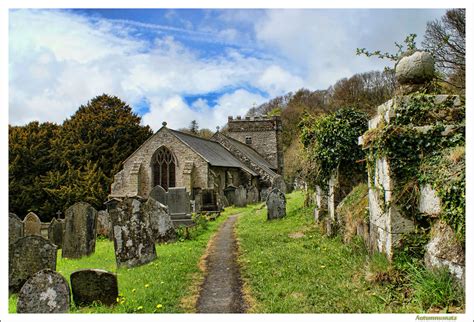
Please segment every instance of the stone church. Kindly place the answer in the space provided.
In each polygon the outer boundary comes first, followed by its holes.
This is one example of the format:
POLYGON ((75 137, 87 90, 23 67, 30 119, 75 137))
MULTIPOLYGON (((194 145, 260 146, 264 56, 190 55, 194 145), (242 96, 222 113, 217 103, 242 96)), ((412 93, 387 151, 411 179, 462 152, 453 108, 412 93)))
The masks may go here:
POLYGON ((209 140, 168 128, 166 123, 123 162, 123 169, 115 175, 109 198, 122 198, 128 196, 139 196, 147 199, 152 188, 159 185, 166 190, 172 187, 185 187, 196 206, 196 211, 204 210, 204 204, 214 203, 220 208, 234 203, 231 194, 237 189, 248 191, 258 191, 259 198, 263 199, 269 187, 275 186, 284 190, 283 173, 283 155, 281 137, 282 126, 280 117, 236 117, 229 117, 225 134, 218 130, 209 140))

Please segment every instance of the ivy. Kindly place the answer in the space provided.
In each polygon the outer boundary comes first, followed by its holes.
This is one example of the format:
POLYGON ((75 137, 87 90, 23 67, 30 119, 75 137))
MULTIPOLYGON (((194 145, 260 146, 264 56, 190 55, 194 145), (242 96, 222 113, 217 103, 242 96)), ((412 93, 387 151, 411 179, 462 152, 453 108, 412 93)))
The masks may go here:
POLYGON ((300 125, 301 133, 300 137, 306 151, 310 166, 307 170, 307 181, 313 187, 318 185, 324 189, 332 173, 342 165, 347 169, 361 170, 364 166, 356 162, 357 161, 365 158, 364 153, 358 145, 358 137, 366 131, 368 118, 366 114, 353 108, 343 108, 333 113, 317 118, 310 115, 305 115, 300 125))

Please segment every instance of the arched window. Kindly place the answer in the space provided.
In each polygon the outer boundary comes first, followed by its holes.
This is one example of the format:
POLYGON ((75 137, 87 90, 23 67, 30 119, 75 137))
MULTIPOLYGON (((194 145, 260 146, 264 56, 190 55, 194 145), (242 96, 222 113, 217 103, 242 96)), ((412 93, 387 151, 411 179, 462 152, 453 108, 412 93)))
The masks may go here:
POLYGON ((176 187, 175 168, 176 164, 173 156, 170 150, 165 147, 160 147, 155 153, 152 160, 153 178, 153 186, 160 185, 166 190, 170 187, 176 187))

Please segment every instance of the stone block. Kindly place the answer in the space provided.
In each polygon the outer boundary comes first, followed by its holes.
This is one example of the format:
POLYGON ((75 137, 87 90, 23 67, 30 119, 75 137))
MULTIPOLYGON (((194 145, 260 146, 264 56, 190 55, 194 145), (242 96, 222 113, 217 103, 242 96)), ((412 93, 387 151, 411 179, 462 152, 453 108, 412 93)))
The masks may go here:
POLYGON ((20 238, 23 237, 24 233, 23 223, 19 217, 12 213, 9 213, 9 245, 13 243, 20 238))
POLYGON ((78 202, 67 209, 65 213, 66 218, 65 221, 65 231, 63 241, 62 258, 80 258, 83 256, 87 256, 94 253, 96 240, 97 212, 91 205, 85 202, 78 202))
POLYGON ((63 239, 64 225, 64 221, 53 218, 53 219, 50 224, 48 230, 48 238, 52 243, 56 245, 58 249, 62 247, 63 239))
POLYGON ((432 217, 437 217, 441 212, 441 202, 434 189, 432 189, 431 185, 423 185, 420 190, 419 211, 424 214, 428 215, 432 217))
POLYGON ((149 217, 150 223, 150 227, 152 232, 153 240, 156 242, 166 242, 171 241, 176 239, 176 233, 170 216, 168 212, 168 208, 152 198, 149 198, 146 202, 142 207, 143 212, 145 217, 149 217))
POLYGON ((173 188, 169 188, 167 194, 167 203, 168 209, 170 214, 179 213, 183 213, 188 214, 191 212, 190 205, 190 199, 188 193, 184 187, 177 187, 173 188))

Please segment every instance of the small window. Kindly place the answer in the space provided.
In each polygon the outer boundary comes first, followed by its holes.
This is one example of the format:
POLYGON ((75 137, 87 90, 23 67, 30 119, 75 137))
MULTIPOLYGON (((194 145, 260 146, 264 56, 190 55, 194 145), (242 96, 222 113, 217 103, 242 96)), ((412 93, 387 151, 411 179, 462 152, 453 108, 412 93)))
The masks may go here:
POLYGON ((252 137, 248 136, 245 138, 245 142, 247 145, 251 145, 252 143, 252 137))

